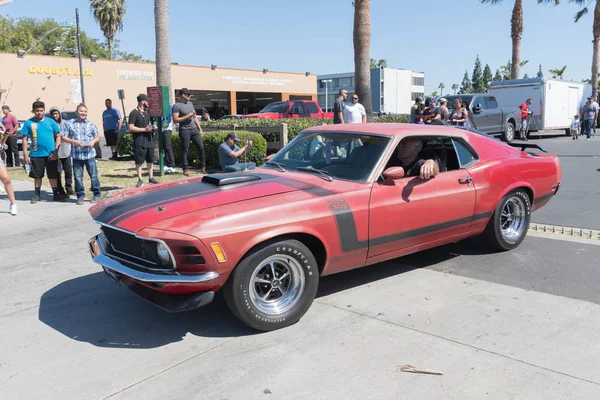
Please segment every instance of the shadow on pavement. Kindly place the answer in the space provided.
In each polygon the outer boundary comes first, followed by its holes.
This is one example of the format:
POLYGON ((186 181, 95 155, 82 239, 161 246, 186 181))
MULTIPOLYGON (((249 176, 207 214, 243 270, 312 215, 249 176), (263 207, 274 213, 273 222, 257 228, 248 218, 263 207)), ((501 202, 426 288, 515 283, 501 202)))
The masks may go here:
MULTIPOLYGON (((229 310, 220 292, 215 296, 215 300, 207 306, 183 313, 169 313, 159 309, 123 287, 118 287, 101 272, 65 281, 44 293, 40 301, 39 320, 69 338, 101 347, 139 349, 156 348, 180 341, 187 335, 216 338, 252 335, 260 333, 245 326, 229 310)), ((427 267, 464 254, 489 254, 489 249, 475 238, 460 243, 449 245, 370 266, 321 278, 317 297, 330 295, 420 268, 427 267)))

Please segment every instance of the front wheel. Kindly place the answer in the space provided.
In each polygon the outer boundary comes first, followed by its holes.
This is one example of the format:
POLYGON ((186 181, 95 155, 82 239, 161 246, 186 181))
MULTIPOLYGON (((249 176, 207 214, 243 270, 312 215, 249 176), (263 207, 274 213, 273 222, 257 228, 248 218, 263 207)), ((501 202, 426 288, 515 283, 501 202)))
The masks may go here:
POLYGON ((514 140, 515 136, 515 125, 511 122, 507 122, 506 128, 502 135, 504 141, 508 143, 510 143, 514 140))
POLYGON ((229 307, 238 318, 247 325, 257 330, 268 331, 279 329, 296 323, 309 309, 316 295, 319 279, 319 271, 317 263, 311 251, 303 244, 296 240, 285 240, 262 246, 256 249, 243 259, 233 272, 223 289, 225 299, 229 307))
POLYGON ((503 251, 511 250, 519 246, 525 237, 529 226, 531 214, 530 209, 530 200, 528 195, 523 190, 517 189, 504 196, 497 206, 488 224, 484 233, 484 237, 490 245, 498 250, 503 251))

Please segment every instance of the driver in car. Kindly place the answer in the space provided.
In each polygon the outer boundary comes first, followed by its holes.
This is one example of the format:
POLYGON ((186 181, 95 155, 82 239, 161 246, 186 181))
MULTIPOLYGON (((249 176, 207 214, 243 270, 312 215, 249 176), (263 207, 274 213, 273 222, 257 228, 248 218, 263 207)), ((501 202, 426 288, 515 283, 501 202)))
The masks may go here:
POLYGON ((405 172, 405 177, 414 177, 418 176, 422 179, 430 179, 439 174, 439 169, 440 161, 434 151, 423 150, 423 141, 420 139, 407 139, 401 141, 386 167, 386 169, 392 167, 403 167, 405 172))

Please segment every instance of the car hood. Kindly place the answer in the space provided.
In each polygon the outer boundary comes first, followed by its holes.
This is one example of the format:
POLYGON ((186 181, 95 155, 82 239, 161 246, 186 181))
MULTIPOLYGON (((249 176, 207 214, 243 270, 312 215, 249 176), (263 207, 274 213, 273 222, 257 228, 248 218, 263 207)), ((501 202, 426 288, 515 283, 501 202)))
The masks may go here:
POLYGON ((263 197, 274 196, 300 190, 319 190, 319 187, 305 181, 289 177, 284 174, 276 173, 247 171, 238 173, 208 175, 204 177, 171 182, 157 185, 145 186, 141 188, 127 190, 105 200, 90 208, 90 213, 95 222, 116 227, 127 231, 136 233, 143 229, 171 218, 206 209, 263 197))

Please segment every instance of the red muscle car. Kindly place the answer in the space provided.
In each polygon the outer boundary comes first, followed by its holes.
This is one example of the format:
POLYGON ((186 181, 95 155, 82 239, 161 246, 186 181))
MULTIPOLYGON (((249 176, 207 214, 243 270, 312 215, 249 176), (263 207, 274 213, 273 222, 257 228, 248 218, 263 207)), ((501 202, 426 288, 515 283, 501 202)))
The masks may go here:
POLYGON ((228 174, 216 174, 124 191, 93 206, 89 211, 103 231, 88 241, 93 261, 101 265, 107 275, 156 305, 170 312, 189 310, 210 303, 216 291, 223 290, 227 304, 238 318, 252 328, 269 331, 294 324, 307 312, 316 294, 320 277, 369 265, 477 235, 484 235, 492 247, 501 250, 511 250, 521 243, 527 232, 531 213, 546 204, 559 190, 562 172, 558 158, 534 144, 507 144, 485 135, 458 128, 401 124, 345 124, 313 127, 303 132, 259 169, 228 174), (430 179, 418 178, 422 162, 435 165, 440 174, 430 179), (397 156, 403 151, 418 151, 415 161, 398 167, 397 156))

